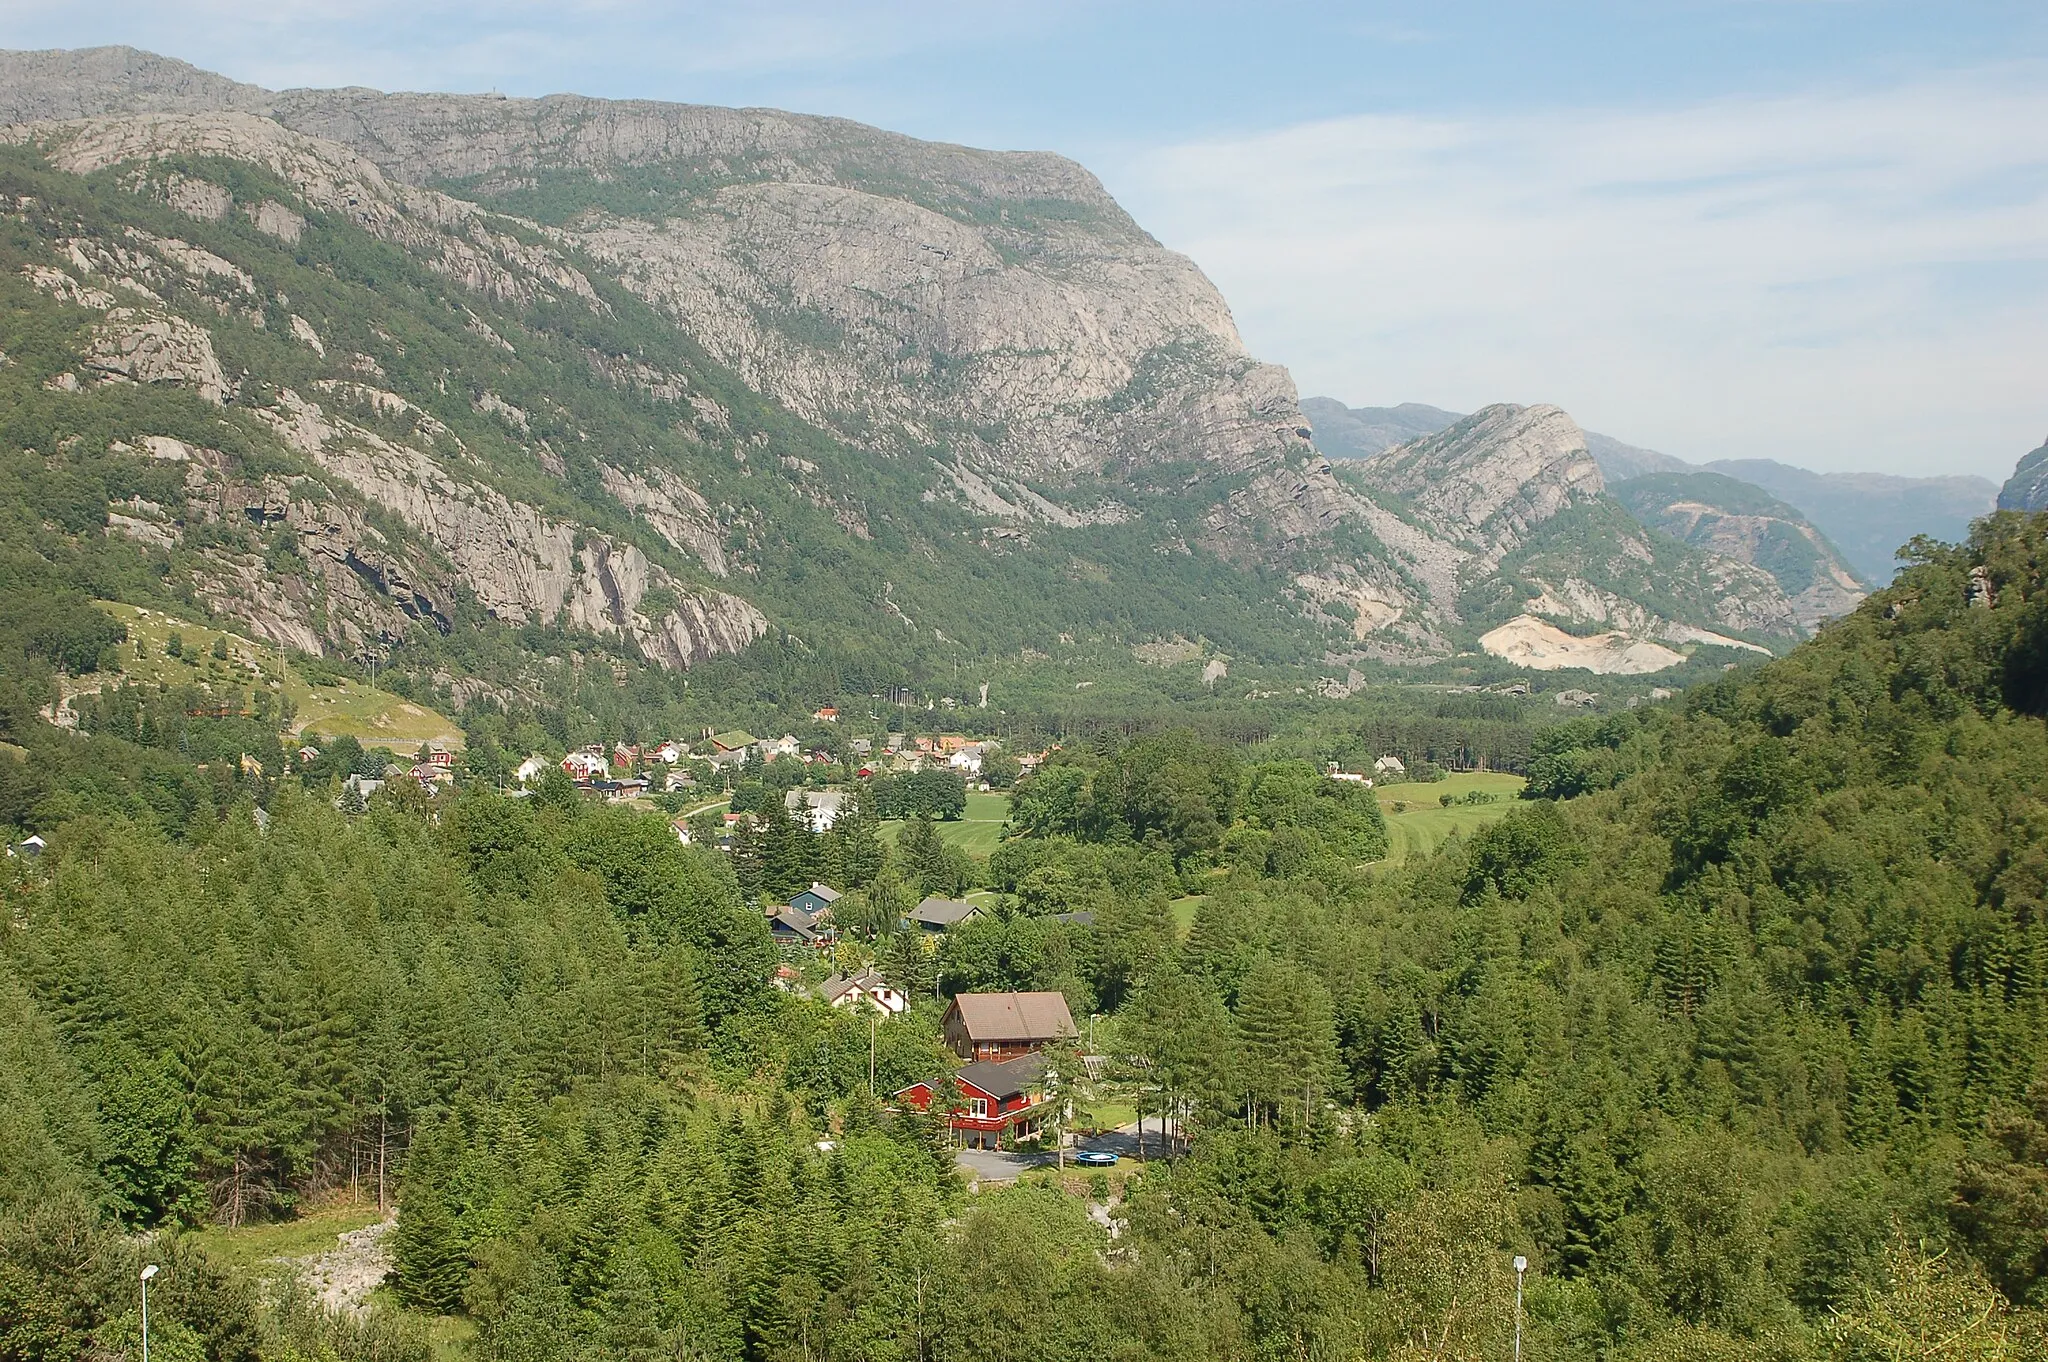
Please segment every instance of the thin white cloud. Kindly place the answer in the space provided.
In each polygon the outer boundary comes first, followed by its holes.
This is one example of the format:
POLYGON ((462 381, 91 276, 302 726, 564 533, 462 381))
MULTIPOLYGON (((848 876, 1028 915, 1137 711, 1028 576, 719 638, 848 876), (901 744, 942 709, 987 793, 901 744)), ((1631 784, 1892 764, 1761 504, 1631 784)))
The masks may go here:
POLYGON ((1292 366, 1303 388, 1361 402, 1420 400, 1464 408, 1495 400, 1560 401, 1593 427, 1694 458, 1765 456, 1816 467, 1978 472, 1999 478, 2048 428, 2048 83, 2032 68, 1996 70, 1885 91, 1720 101, 1679 109, 1561 110, 1455 119, 1365 115, 1139 154, 1110 169, 1111 186, 1161 238, 1193 255, 1225 291, 1255 352, 1292 366))

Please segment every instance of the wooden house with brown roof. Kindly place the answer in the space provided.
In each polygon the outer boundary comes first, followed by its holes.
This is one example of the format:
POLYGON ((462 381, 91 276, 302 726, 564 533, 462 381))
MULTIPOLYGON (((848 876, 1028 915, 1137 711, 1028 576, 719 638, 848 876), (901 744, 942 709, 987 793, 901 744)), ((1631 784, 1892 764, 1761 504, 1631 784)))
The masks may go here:
POLYGON ((961 993, 954 998, 943 1019, 942 1030, 947 1043, 962 1059, 1003 1061, 1039 1051, 1061 1040, 1079 1036, 1065 996, 1057 992, 1011 992, 1007 993, 961 993))

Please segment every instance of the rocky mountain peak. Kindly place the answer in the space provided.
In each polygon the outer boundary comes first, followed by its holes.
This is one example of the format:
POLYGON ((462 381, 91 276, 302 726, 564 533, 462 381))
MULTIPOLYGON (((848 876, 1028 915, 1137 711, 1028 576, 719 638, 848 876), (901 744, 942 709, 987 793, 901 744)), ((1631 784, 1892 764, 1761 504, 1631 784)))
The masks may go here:
POLYGON ((1600 496, 1606 488, 1599 467, 1589 452, 1585 433, 1569 415, 1556 406, 1499 404, 1485 408, 1437 433, 1427 435, 1367 460, 1361 471, 1371 484, 1402 499, 1413 512, 1452 537, 1510 549, 1534 528, 1569 508, 1600 496))
POLYGON ((2048 510, 2048 439, 2042 445, 2021 458, 2013 474, 2000 491, 1996 503, 1998 509, 2025 511, 2048 510))

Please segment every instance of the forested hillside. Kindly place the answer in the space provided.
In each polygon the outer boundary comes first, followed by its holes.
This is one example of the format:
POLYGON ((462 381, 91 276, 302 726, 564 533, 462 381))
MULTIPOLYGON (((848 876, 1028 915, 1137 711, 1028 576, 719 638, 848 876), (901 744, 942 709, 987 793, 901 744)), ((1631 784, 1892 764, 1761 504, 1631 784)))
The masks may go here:
MULTIPOLYGON (((130 1336, 132 1267, 145 1254, 173 1264, 151 1306, 155 1345, 181 1357, 426 1358, 431 1317, 466 1316, 478 1358, 1507 1357, 1516 1252, 1528 1256, 1528 1358, 2037 1358, 2048 1295, 2048 1080, 2039 1050, 2048 988, 2048 517, 2004 514, 1956 548, 1921 543, 1897 582, 1787 657, 1652 708, 1564 725, 1538 738, 1528 802, 1469 840, 1390 870, 1377 807, 1315 771, 1184 734, 1076 746, 1018 788, 1012 837, 989 864, 998 909, 930 954, 875 913, 852 941, 922 998, 964 987, 1061 988, 1116 1071, 1142 1075, 1143 1102, 1179 1114, 1192 1145, 1113 1186, 1039 1174, 1008 1190, 965 1191, 929 1119, 886 1111, 888 1093, 945 1065, 933 1001, 879 1028, 871 1092, 867 1023, 768 984, 777 953, 741 886, 761 865, 679 846, 659 820, 585 806, 552 787, 522 803, 474 791, 435 813, 415 798, 339 813, 324 790, 279 787, 261 833, 244 805, 200 814, 180 835, 97 814, 63 825, 40 860, 11 860, 0 995, 0 1357, 87 1357, 130 1336), (177 1238, 181 1226, 272 1217, 380 1174, 399 1211, 394 1285, 366 1319, 330 1320, 303 1302, 271 1304, 177 1238), (1184 938, 1168 901, 1200 893, 1184 938)), ((854 829, 826 860, 861 904, 911 893, 924 869, 906 854, 853 854, 854 829)))

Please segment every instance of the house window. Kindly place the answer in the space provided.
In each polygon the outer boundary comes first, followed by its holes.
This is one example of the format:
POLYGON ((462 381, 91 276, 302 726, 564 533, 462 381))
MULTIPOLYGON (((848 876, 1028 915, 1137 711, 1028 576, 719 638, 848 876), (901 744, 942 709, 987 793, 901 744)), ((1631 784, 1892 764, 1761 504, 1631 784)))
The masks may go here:
POLYGON ((968 1099, 968 1114, 975 1118, 985 1118, 988 1114, 988 1104, 986 1099, 977 1097, 968 1099))

